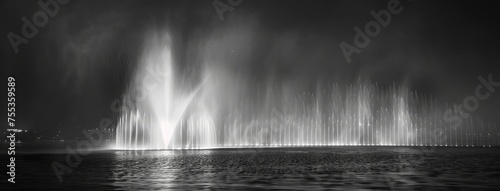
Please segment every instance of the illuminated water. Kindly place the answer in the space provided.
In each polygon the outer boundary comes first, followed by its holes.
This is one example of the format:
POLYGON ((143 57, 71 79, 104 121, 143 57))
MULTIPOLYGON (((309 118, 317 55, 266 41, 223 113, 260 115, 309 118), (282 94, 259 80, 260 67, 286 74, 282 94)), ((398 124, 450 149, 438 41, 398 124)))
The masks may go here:
POLYGON ((256 93, 241 93, 241 88, 237 90, 227 83, 237 81, 234 86, 240 87, 246 84, 227 77, 228 72, 206 68, 198 79, 184 75, 175 68, 169 44, 153 41, 145 50, 124 102, 128 107, 123 110, 118 122, 116 134, 116 144, 118 149, 189 149, 212 148, 316 146, 333 146, 337 145, 348 146, 379 146, 383 145, 400 146, 454 146, 487 147, 497 144, 498 132, 491 132, 493 125, 484 123, 478 117, 468 117, 463 124, 456 127, 454 122, 445 122, 443 114, 447 107, 428 95, 411 90, 403 84, 382 87, 377 84, 359 79, 355 83, 347 85, 332 83, 317 86, 315 91, 290 92, 294 84, 266 85, 258 89, 256 93), (162 77, 153 76, 151 70, 160 75, 162 77))

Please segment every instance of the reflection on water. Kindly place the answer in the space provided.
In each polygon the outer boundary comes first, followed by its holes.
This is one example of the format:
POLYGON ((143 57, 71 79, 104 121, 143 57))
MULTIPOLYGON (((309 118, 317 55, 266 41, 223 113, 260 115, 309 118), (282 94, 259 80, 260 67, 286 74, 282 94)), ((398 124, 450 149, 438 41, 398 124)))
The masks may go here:
POLYGON ((395 189, 433 190, 437 187, 443 189, 493 189, 499 187, 500 165, 498 148, 437 148, 433 151, 425 152, 416 147, 336 147, 335 148, 243 149, 200 150, 178 151, 98 151, 84 157, 82 163, 70 173, 64 175, 64 181, 59 183, 50 165, 53 160, 64 161, 65 155, 59 154, 31 154, 21 155, 16 158, 18 186, 22 188, 34 187, 48 189, 61 189, 86 190, 90 189, 137 190, 177 189, 182 190, 205 189, 211 190, 266 189, 292 189, 297 190, 336 189, 378 189, 382 190, 395 189))

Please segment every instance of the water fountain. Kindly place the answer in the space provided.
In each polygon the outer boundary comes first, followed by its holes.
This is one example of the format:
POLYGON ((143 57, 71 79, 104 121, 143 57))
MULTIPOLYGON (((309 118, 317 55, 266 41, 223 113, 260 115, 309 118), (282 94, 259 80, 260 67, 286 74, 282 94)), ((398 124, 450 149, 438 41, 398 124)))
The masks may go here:
MULTIPOLYGON (((286 84, 267 86, 252 99, 250 95, 240 97, 224 92, 230 96, 237 97, 233 102, 225 100, 227 98, 200 92, 210 92, 218 83, 207 85, 202 81, 187 85, 177 75, 171 54, 170 45, 159 41, 152 41, 150 47, 146 48, 132 84, 143 84, 143 86, 132 85, 127 94, 130 98, 139 88, 144 86, 149 69, 153 68, 163 76, 154 87, 149 89, 139 96, 135 95, 139 101, 122 113, 118 122, 116 137, 117 149, 189 149, 247 147, 343 146, 490 146, 492 141, 490 134, 480 119, 471 117, 462 125, 455 129, 443 120, 444 109, 430 96, 410 89, 404 85, 394 85, 387 87, 382 87, 375 83, 359 80, 355 83, 346 86, 336 83, 332 83, 322 86, 318 85, 315 91, 305 91, 298 94, 291 94, 286 91, 290 86, 286 84), (222 112, 203 104, 208 98, 217 105, 227 105, 222 112)), ((203 79, 210 81, 218 76, 214 76, 203 79)))
POLYGON ((190 140, 186 140, 185 144, 203 145, 204 147, 215 146, 215 135, 214 124, 209 116, 203 113, 185 113, 189 105, 201 86, 201 84, 191 90, 186 90, 181 87, 176 86, 176 76, 175 76, 168 36, 154 39, 156 40, 148 43, 149 46, 145 49, 131 87, 129 89, 124 103, 131 107, 124 111, 118 122, 116 141, 118 148, 131 149, 154 149, 179 148, 182 146, 174 144, 180 139, 177 137, 178 127, 186 127, 186 131, 189 135, 190 140), (154 76, 156 81, 151 81, 153 75, 152 71, 161 76, 154 76), (130 100, 135 100, 130 104, 130 100))

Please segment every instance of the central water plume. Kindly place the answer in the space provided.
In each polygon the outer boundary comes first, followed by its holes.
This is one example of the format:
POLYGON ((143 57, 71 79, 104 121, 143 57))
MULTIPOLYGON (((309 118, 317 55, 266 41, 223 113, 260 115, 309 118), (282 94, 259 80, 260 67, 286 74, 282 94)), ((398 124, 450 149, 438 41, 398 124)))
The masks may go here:
POLYGON ((185 127, 189 138, 195 137, 196 141, 187 142, 187 144, 196 144, 206 146, 215 146, 215 136, 214 124, 210 116, 202 112, 195 106, 188 114, 186 112, 200 88, 202 83, 192 88, 183 83, 182 78, 176 75, 171 50, 170 40, 168 36, 156 36, 146 43, 147 45, 144 51, 132 82, 123 101, 128 108, 124 111, 119 119, 116 138, 117 147, 123 149, 156 149, 177 148, 182 146, 183 140, 179 140, 175 133, 179 131, 178 128, 185 127))

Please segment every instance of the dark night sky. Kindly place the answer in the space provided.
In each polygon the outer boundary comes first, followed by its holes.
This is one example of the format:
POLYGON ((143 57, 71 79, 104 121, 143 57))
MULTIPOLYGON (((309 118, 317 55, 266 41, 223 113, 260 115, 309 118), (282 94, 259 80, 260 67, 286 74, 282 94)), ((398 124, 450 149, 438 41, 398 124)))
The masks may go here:
MULTIPOLYGON (((220 21, 210 0, 187 1, 73 1, 60 7, 59 13, 48 22, 28 44, 19 45, 19 53, 15 54, 6 36, 10 31, 20 35, 23 15, 29 18, 40 9, 36 1, 19 1, 9 0, 1 2, 1 32, 4 36, 1 41, 2 78, 6 83, 7 76, 15 76, 17 81, 16 115, 19 129, 52 129, 61 124, 97 123, 102 117, 117 117, 110 109, 110 104, 124 93, 128 79, 143 44, 143 38, 149 30, 168 28, 173 38, 174 56, 179 68, 188 68, 200 62, 189 47, 213 39, 221 41, 213 52, 217 55, 226 55, 229 50, 235 51, 227 58, 238 63, 230 66, 237 73, 262 82, 271 80, 295 82, 303 84, 314 83, 319 80, 349 83, 360 77, 386 84, 407 82, 412 89, 425 92, 449 103, 461 103, 465 97, 474 94, 475 87, 480 84, 476 77, 492 74, 494 80, 500 81, 497 53, 500 49, 500 30, 497 26, 497 8, 487 1, 435 1, 427 0, 401 1, 404 10, 399 14, 393 15, 391 23, 381 31, 361 53, 352 55, 353 61, 348 64, 338 45, 343 41, 353 45, 354 26, 362 27, 373 19, 369 11, 386 9, 388 0, 366 1, 292 1, 246 0, 231 13, 226 13, 224 22, 220 21)), ((488 100, 481 102, 476 114, 493 123, 500 123, 497 112, 500 105, 500 92, 496 91, 488 100)), ((1 98, 6 101, 6 91, 1 98)), ((0 114, 7 116, 4 109, 0 114)))

